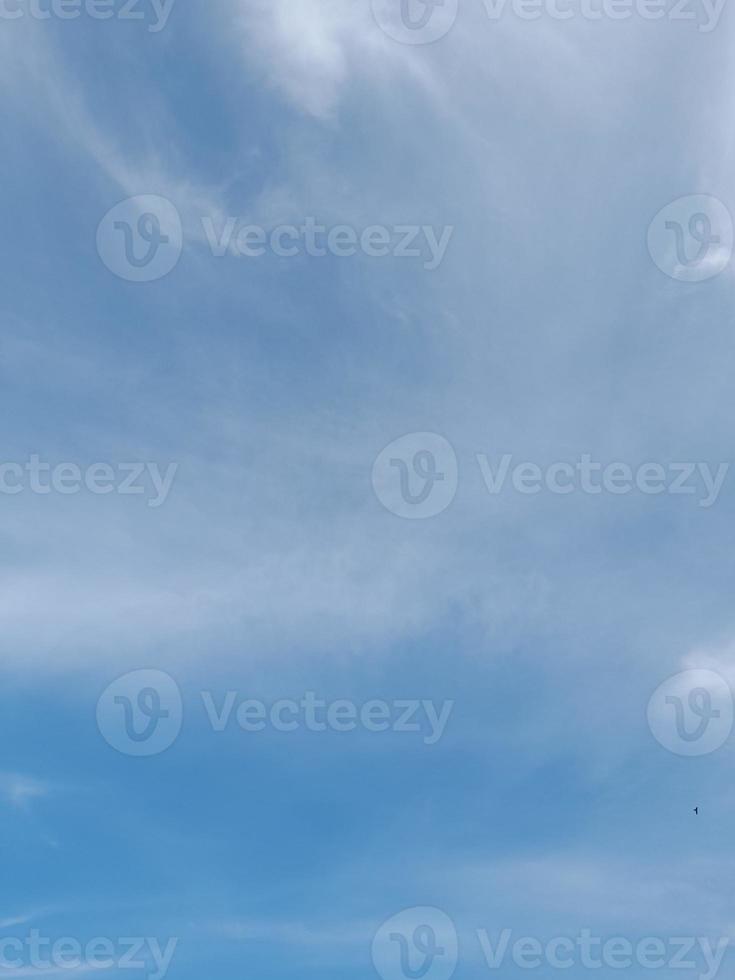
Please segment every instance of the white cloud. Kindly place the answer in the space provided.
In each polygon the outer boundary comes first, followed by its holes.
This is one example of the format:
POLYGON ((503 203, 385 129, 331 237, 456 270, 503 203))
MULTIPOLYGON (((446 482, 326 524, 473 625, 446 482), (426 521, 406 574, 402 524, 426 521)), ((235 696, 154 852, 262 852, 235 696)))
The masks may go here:
POLYGON ((0 794, 13 806, 20 809, 24 808, 32 801, 46 797, 52 790, 51 784, 30 776, 14 773, 0 773, 0 794))
POLYGON ((4 918, 0 918, 0 929, 7 929, 12 928, 18 925, 23 925, 32 921, 37 917, 36 914, 29 914, 25 915, 4 918))
POLYGON ((382 33, 372 16, 369 2, 358 3, 333 0, 233 0, 234 17, 242 26, 241 42, 250 62, 256 62, 268 83, 301 111, 323 122, 334 120, 346 92, 357 81, 372 88, 382 87, 389 80, 409 79, 437 95, 440 89, 419 53, 395 42, 382 33))
POLYGON ((347 37, 354 22, 354 5, 327 0, 305 0, 295 3, 284 0, 257 0, 243 8, 242 16, 249 35, 248 47, 255 52, 259 49, 270 80, 306 111, 318 117, 328 117, 336 108, 340 88, 348 77, 347 37))

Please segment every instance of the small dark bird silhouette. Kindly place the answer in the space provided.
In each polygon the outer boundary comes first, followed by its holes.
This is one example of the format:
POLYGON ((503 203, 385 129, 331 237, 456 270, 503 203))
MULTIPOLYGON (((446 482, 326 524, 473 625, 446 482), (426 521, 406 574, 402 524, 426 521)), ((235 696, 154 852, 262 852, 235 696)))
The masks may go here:
POLYGON ((694 808, 694 813, 698 815, 698 806, 694 808))

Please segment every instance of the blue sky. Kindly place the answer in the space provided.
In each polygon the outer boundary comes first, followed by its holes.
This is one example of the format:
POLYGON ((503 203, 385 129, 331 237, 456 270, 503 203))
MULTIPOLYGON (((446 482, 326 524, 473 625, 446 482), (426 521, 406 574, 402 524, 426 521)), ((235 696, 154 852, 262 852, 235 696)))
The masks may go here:
MULTIPOLYGON (((77 18, 0 17, 2 105, 2 463, 118 467, 147 463, 176 473, 160 507, 147 481, 141 493, 0 493, 0 536, 3 541, 0 832, 5 883, 0 900, 0 937, 153 937, 178 940, 168 977, 376 978, 371 946, 380 924, 406 909, 434 907, 449 915, 459 938, 458 978, 525 975, 513 962, 489 971, 476 930, 549 939, 560 936, 729 938, 735 925, 731 904, 732 739, 691 759, 657 742, 647 722, 649 700, 668 677, 696 668, 735 682, 731 473, 708 508, 690 494, 487 491, 478 460, 576 465, 583 456, 632 468, 690 462, 715 471, 732 458, 733 262, 698 283, 664 273, 646 247, 649 224, 671 202, 707 194, 735 214, 731 9, 706 32, 697 20, 571 16, 490 16, 481 0, 461 0, 449 33, 431 44, 402 44, 380 27, 389 0, 177 0, 159 31, 151 5, 141 3, 144 20, 77 18), (221 703, 229 690, 268 705, 314 692, 325 701, 454 703, 435 745, 420 731, 243 731, 234 720, 219 733, 209 723, 201 692, 221 703), (437 269, 423 255, 213 255, 202 219, 220 231, 229 217, 267 230, 312 219, 325 226, 453 229, 437 269), (172 676, 184 705, 180 732, 167 750, 141 759, 116 750, 97 727, 97 700, 115 679, 145 668, 172 676), (449 504, 427 520, 397 517, 374 485, 374 463, 387 445, 416 432, 441 435, 458 464, 449 504), (118 203, 146 196, 168 200, 181 222, 181 250, 171 271, 149 282, 133 282, 107 266, 97 247, 99 227, 115 249, 123 240, 105 218, 118 203)), ((43 972, 0 963, 0 980, 43 972)), ((150 978, 150 963, 133 972, 115 965, 115 975, 150 978)))

